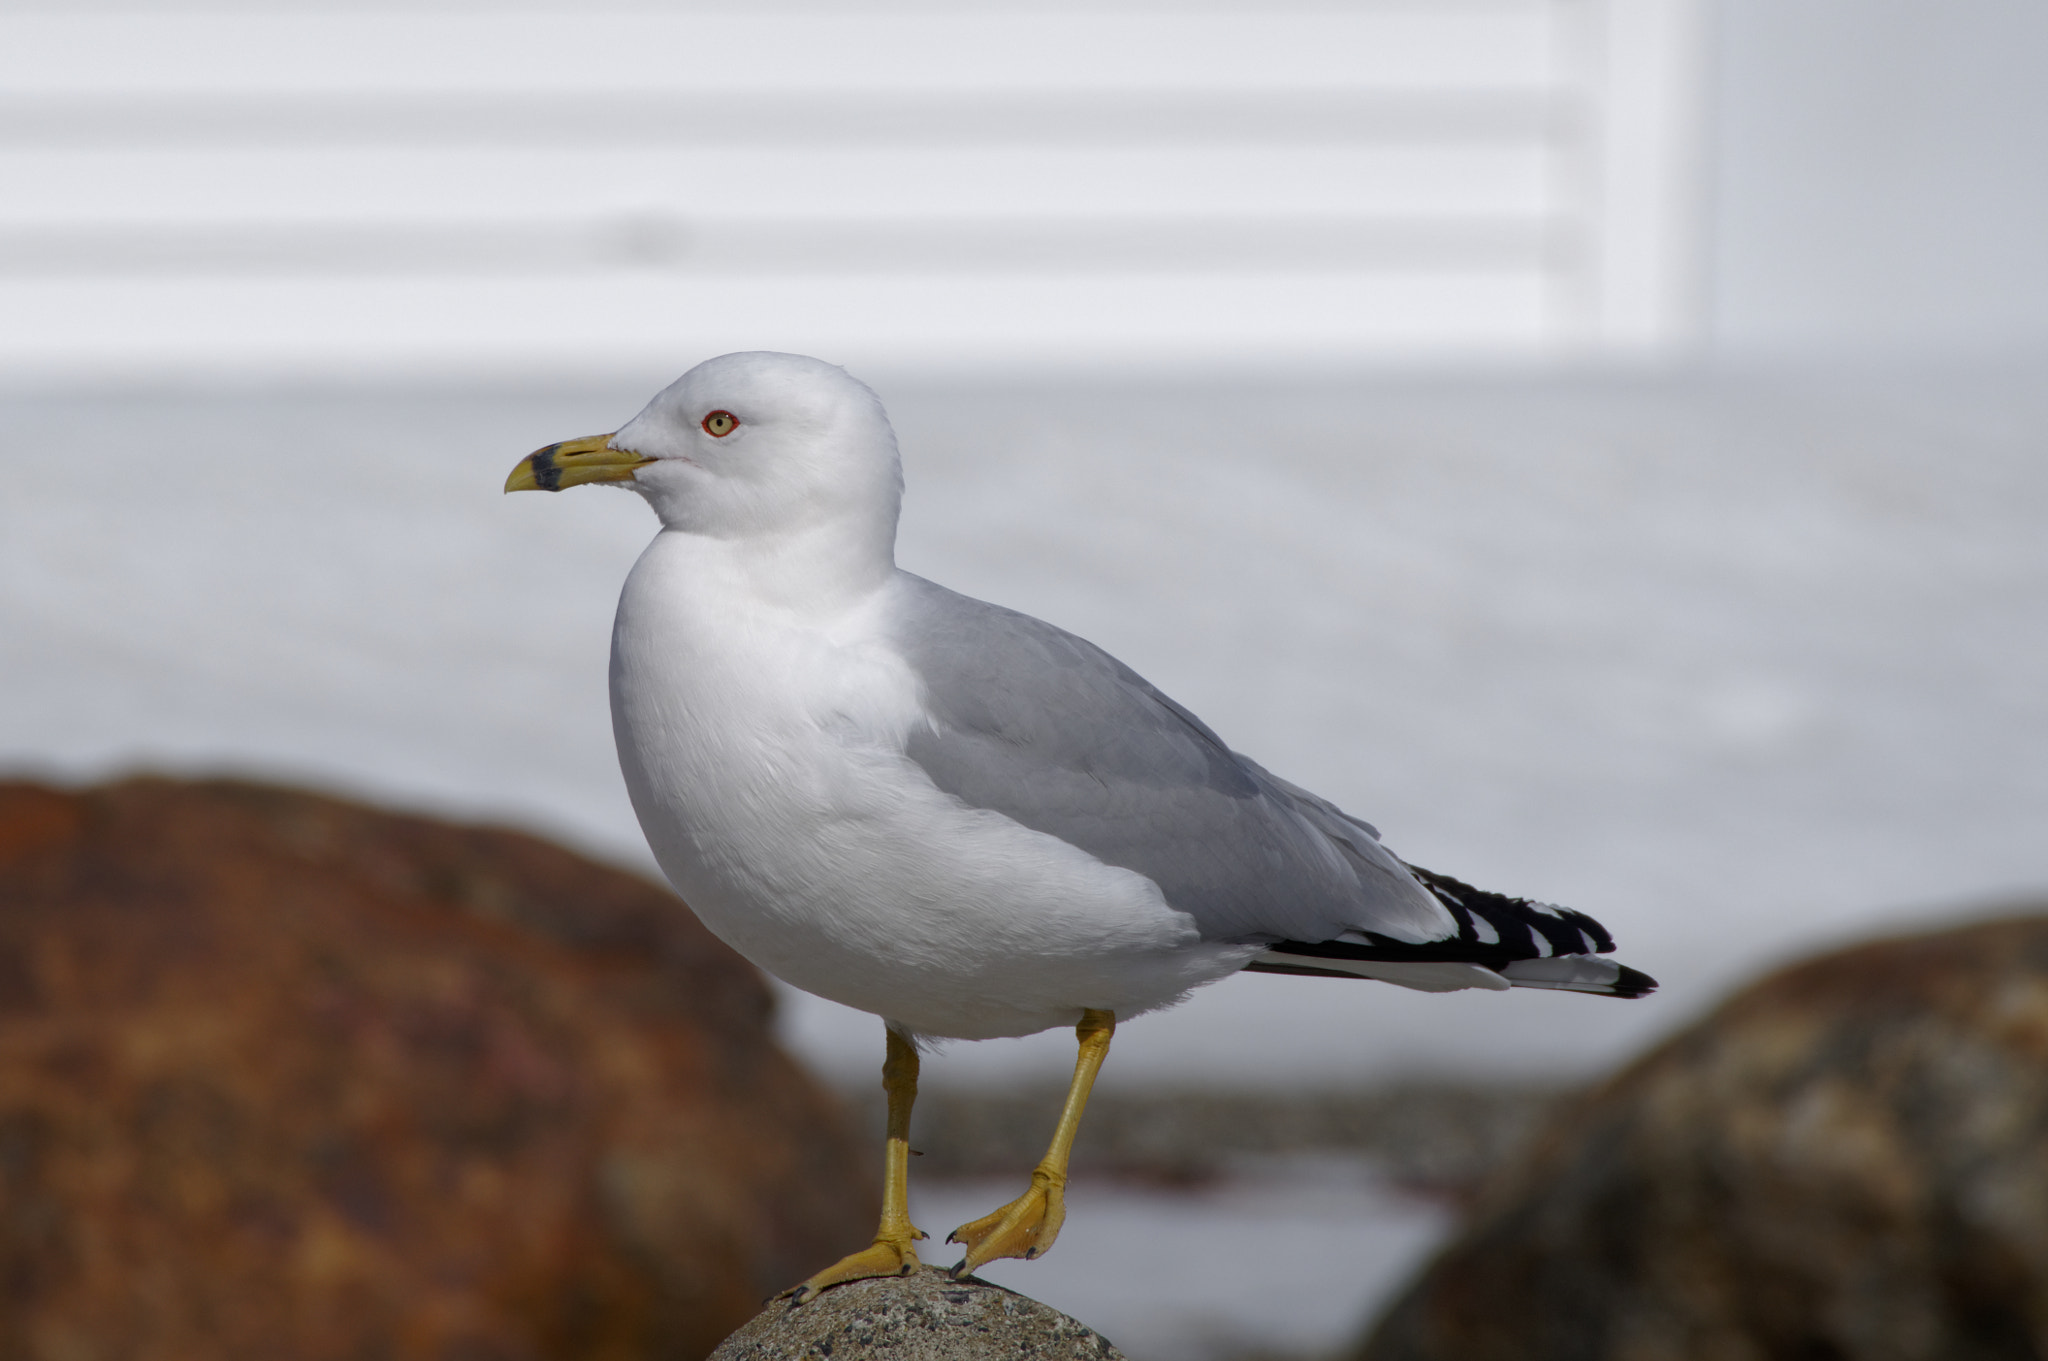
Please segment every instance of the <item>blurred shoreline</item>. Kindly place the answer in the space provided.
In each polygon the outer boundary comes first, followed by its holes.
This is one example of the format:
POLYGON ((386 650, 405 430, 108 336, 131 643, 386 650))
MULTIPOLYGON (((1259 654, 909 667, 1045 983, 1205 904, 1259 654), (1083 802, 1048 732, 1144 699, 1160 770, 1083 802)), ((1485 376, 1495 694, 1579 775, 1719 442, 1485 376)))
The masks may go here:
MULTIPOLYGON (((1209 1188, 1292 1164, 1348 1165, 1406 1194, 1465 1204, 1482 1181, 1525 1145, 1545 1117, 1577 1089, 1555 1083, 1399 1082, 1349 1088, 1124 1090, 1104 1082, 1091 1097, 1071 1164, 1076 1177, 1165 1190, 1209 1188)), ((975 1087, 928 1087, 920 1093, 912 1128, 916 1178, 973 1179, 1021 1175, 1041 1156, 1064 1097, 1064 1087, 1029 1082, 998 1091, 975 1087)), ((878 1145, 886 1108, 879 1086, 841 1090, 855 1133, 878 1145)))

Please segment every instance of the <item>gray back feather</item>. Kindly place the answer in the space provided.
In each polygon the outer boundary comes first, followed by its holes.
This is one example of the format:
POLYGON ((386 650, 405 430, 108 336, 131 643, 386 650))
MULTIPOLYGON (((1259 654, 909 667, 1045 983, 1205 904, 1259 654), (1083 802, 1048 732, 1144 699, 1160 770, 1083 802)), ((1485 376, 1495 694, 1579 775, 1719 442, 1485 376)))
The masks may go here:
POLYGON ((1455 935, 1456 923, 1379 842, 1376 830, 1229 750, 1205 724, 1102 649, 1035 618, 972 599, 907 574, 893 638, 924 684, 930 723, 910 733, 907 754, 940 788, 971 806, 995 811, 1156 881, 1169 904, 1193 917, 1205 939, 1227 941, 1324 940, 1357 928, 1416 942, 1455 935))

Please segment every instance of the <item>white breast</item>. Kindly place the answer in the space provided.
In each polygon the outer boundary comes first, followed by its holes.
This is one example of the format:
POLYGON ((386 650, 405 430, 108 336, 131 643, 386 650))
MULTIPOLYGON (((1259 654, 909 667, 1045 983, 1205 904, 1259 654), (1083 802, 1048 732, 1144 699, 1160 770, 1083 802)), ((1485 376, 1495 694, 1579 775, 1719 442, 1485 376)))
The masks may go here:
POLYGON ((992 812, 967 808, 935 787, 903 754, 905 734, 924 719, 920 682, 882 633, 894 582, 823 612, 766 599, 736 548, 723 541, 671 532, 658 536, 627 579, 613 636, 612 705, 621 764, 640 821, 662 870, 709 928, 759 966, 802 989, 888 1017, 923 1033, 971 1038, 1026 1033, 1071 1022, 1084 1006, 1130 1014, 1160 1005, 1243 964, 1245 947, 1201 946, 1189 918, 1167 907, 1154 882, 992 812))

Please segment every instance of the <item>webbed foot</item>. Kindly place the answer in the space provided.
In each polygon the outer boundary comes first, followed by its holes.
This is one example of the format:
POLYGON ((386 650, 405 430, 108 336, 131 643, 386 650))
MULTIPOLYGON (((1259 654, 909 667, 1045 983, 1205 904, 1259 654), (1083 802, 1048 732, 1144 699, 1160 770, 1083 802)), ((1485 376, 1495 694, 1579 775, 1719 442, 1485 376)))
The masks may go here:
POLYGON ((878 1237, 870 1247, 850 1255, 814 1275, 801 1284, 784 1291, 778 1298, 793 1297, 793 1303, 799 1305, 806 1303, 831 1286, 862 1279, 910 1275, 921 1269, 913 1240, 927 1236, 913 1228, 906 1237, 878 1237))
POLYGON ((1031 1186, 1025 1194, 988 1215, 955 1229, 946 1241, 962 1244, 967 1251, 961 1263, 952 1270, 956 1278, 972 1273, 987 1262, 1003 1258, 1034 1259, 1050 1249, 1059 1233, 1065 1217, 1063 1190, 1065 1179, 1042 1168, 1034 1171, 1031 1186))

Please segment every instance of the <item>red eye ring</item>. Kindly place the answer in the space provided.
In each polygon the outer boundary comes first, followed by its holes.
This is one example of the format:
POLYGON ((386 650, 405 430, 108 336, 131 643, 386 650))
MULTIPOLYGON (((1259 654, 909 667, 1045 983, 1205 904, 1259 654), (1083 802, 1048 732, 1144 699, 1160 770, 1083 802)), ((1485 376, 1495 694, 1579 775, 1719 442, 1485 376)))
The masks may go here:
POLYGON ((715 438, 722 438, 731 433, 740 423, 732 413, 721 409, 710 412, 702 420, 701 425, 705 432, 715 438))

